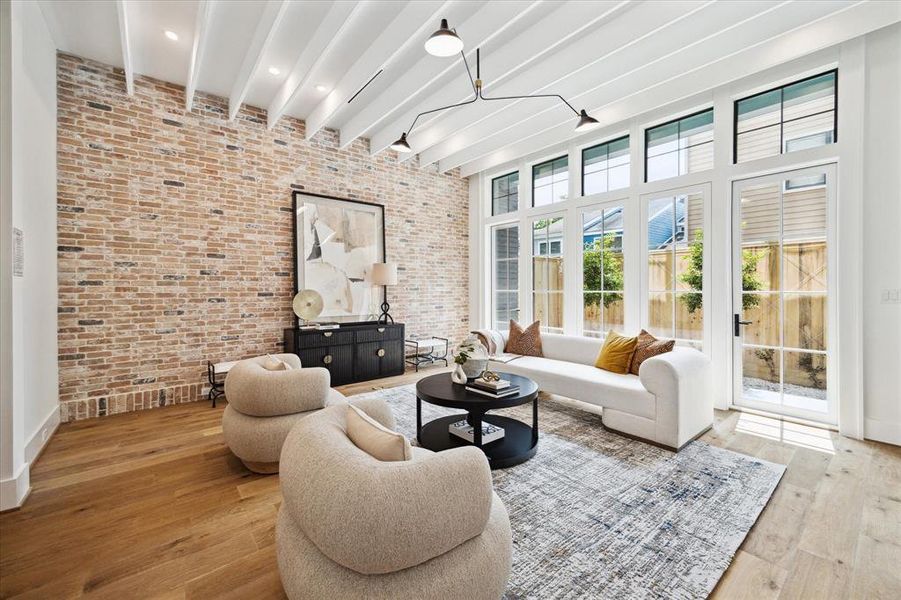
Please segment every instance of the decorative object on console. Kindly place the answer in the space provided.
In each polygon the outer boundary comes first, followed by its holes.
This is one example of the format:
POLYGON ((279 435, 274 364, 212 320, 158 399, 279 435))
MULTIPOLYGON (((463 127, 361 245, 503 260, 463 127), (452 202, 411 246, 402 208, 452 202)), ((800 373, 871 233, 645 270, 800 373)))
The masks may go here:
MULTIPOLYGON (((374 263, 385 263, 384 210, 382 205, 294 191, 295 290, 313 290, 322 296, 323 306, 320 316, 336 321, 349 322, 364 320, 370 316, 374 288, 370 282, 370 271, 374 263)), ((384 296, 378 296, 376 300, 384 301, 384 296)))
POLYGON ((635 375, 639 374, 640 365, 647 359, 657 355, 672 351, 675 345, 675 340, 669 339, 658 339, 644 329, 642 329, 638 337, 636 346, 630 361, 629 372, 635 375))
POLYGON ((525 329, 518 323, 511 319, 508 339, 504 348, 504 353, 541 357, 543 357, 540 325, 540 321, 535 321, 525 329))
POLYGON ((557 99, 569 108, 576 116, 578 120, 574 130, 581 133, 595 128, 601 124, 588 114, 585 109, 577 110, 564 98, 558 94, 533 94, 491 97, 483 96, 483 83, 480 73, 480 49, 476 47, 476 79, 472 80, 472 74, 465 53, 462 52, 463 42, 449 26, 446 19, 442 19, 440 28, 425 42, 425 48, 428 53, 440 57, 449 57, 459 52, 471 83, 474 96, 469 100, 424 111, 416 116, 407 130, 401 134, 400 138, 391 144, 390 148, 398 152, 405 153, 413 152, 407 140, 407 135, 411 133, 420 117, 430 114, 475 103, 480 100, 485 101, 499 101, 529 99, 557 99))
POLYGON ((475 335, 469 335, 457 348, 457 352, 454 357, 454 362, 461 366, 463 371, 468 379, 472 379, 479 376, 485 369, 488 363, 488 352, 475 335))
POLYGON ((321 313, 323 309, 323 300, 321 295, 314 290, 304 289, 295 294, 292 304, 293 311, 297 317, 301 320, 300 326, 309 326, 308 322, 317 318, 321 313))
POLYGON ((595 363, 595 367, 619 374, 625 374, 629 373, 629 367, 632 357, 634 351, 638 341, 638 337, 626 337, 612 330, 607 333, 604 344, 599 352, 595 363))
MULTIPOLYGON (((371 283, 375 286, 393 286, 397 284, 397 265, 394 263, 374 263, 371 267, 371 283)), ((389 312, 390 306, 387 300, 387 292, 383 292, 383 301, 381 305, 381 309, 382 313, 378 319, 378 323, 395 323, 389 312)))

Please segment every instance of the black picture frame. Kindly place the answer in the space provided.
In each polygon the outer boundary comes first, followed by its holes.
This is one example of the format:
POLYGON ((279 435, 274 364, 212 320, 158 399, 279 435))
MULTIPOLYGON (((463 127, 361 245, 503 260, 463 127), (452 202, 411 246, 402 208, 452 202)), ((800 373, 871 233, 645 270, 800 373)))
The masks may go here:
MULTIPOLYGON (((360 205, 379 209, 381 220, 381 253, 380 262, 386 262, 387 252, 385 229, 385 207, 381 204, 298 190, 292 190, 292 228, 293 250, 293 264, 294 296, 301 290, 300 271, 301 261, 299 243, 300 244, 298 215, 303 196, 347 203, 353 205, 360 205)), ((354 320, 350 317, 348 321, 338 321, 343 324, 348 323, 376 321, 374 318, 364 321, 354 320)), ((381 301, 387 301, 387 291, 382 285, 381 301)), ((295 327, 299 326, 299 319, 295 313, 294 318, 295 327)))

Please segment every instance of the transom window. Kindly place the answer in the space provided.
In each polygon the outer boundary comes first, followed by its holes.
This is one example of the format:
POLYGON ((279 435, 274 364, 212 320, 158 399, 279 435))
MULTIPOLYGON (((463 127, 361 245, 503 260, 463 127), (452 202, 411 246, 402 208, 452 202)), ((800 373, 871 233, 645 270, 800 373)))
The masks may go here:
POLYGON ((836 99, 837 89, 836 85, 837 71, 832 71, 735 101, 735 120, 734 159, 736 163, 834 143, 836 139, 837 123, 836 99))
POLYGON ((518 211, 518 194, 519 172, 518 171, 492 179, 492 215, 498 215, 518 211))
POLYGON ((543 206, 567 200, 569 183, 568 176, 568 156, 564 156, 532 166, 532 206, 543 206))
POLYGON ((624 323, 624 276, 623 243, 624 208, 619 206, 593 210, 582 212, 583 309, 583 335, 591 337, 603 337, 606 332, 612 329, 622 330, 624 323))
POLYGON ((654 181, 713 168, 713 110, 712 108, 645 130, 645 182, 654 181))
POLYGON ((629 136, 620 138, 582 150, 582 195, 584 196, 629 187, 630 181, 629 136))

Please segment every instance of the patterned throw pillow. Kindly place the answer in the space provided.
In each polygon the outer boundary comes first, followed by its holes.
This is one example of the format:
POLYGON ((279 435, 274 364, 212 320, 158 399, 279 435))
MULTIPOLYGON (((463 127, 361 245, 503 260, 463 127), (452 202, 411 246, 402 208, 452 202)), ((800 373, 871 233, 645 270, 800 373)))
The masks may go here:
POLYGON ((675 340, 657 339, 653 335, 642 329, 638 337, 638 341, 632 356, 629 372, 638 376, 641 363, 651 357, 668 352, 672 351, 675 344, 675 340))
POLYGON ((540 321, 536 321, 524 329, 515 321, 511 319, 510 323, 508 340, 504 351, 508 353, 539 357, 543 357, 540 331, 540 321))

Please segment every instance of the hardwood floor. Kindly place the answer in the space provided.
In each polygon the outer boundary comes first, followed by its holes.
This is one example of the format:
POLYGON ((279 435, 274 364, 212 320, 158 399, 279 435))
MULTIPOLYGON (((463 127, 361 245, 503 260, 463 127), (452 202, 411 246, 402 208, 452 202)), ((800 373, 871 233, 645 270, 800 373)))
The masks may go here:
MULTIPOLYGON (((222 443, 220 423, 222 408, 201 402, 62 425, 31 472, 33 491, 23 509, 0 515, 0 598, 283 598, 274 551, 274 519, 281 500, 277 476, 251 475, 222 443)), ((715 590, 714 598, 900 598, 901 590, 901 448, 846 439, 828 431, 735 412, 718 412, 716 426, 702 438, 706 442, 789 466, 775 494, 715 590)), ((341 388, 348 395, 409 383, 438 370, 427 369, 419 373, 341 388)))

